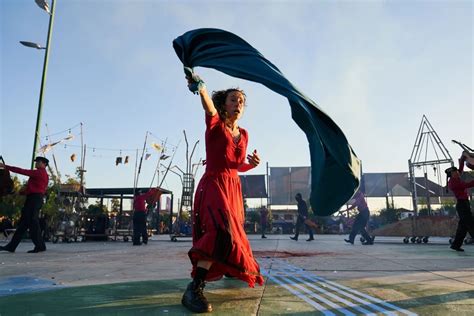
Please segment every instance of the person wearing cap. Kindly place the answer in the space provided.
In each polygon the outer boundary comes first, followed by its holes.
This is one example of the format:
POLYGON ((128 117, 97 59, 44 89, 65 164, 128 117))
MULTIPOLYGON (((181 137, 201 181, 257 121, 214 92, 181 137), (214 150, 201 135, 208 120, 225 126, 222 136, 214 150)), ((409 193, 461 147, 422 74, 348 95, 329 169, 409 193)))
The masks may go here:
POLYGON ((454 240, 451 245, 450 248, 457 251, 464 251, 461 246, 466 235, 469 232, 472 237, 474 237, 474 219, 472 214, 468 197, 468 189, 474 187, 474 181, 465 182, 460 178, 463 171, 465 160, 465 156, 461 156, 459 160, 459 169, 453 166, 445 170, 447 177, 448 188, 453 192, 457 200, 456 209, 459 217, 459 221, 454 240))
POLYGON ((0 251, 14 252, 19 244, 24 233, 28 230, 35 247, 27 253, 36 253, 46 251, 46 247, 41 235, 39 220, 39 212, 43 204, 43 199, 47 189, 49 178, 46 169, 50 160, 44 157, 35 157, 35 168, 37 169, 30 170, 2 164, 0 162, 0 168, 3 167, 12 172, 27 176, 29 177, 25 193, 26 199, 21 212, 21 216, 15 232, 10 242, 5 246, 0 246, 0 251))

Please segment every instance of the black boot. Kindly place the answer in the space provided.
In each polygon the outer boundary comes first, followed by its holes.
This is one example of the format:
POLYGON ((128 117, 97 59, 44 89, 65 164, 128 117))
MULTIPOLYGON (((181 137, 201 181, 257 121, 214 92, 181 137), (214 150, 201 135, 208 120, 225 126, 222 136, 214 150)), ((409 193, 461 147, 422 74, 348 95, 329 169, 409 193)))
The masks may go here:
POLYGON ((363 245, 373 245, 374 243, 374 241, 375 237, 374 237, 370 238, 371 239, 364 241, 366 242, 362 242, 363 245))
POLYGON ((182 305, 183 305, 193 312, 198 313, 212 312, 212 307, 207 300, 203 294, 203 290, 205 286, 205 282, 195 280, 188 284, 187 288, 182 298, 182 305))
POLYGON ((13 250, 7 246, 0 246, 0 251, 7 251, 12 253, 16 251, 14 250, 13 250))

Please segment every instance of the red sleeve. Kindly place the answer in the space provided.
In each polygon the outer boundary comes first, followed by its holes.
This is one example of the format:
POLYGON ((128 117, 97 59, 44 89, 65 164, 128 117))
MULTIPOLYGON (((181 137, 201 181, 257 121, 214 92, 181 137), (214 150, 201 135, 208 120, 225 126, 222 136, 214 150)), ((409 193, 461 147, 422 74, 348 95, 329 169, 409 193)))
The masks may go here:
POLYGON ((147 192, 148 193, 143 194, 144 199, 147 200, 148 198, 153 196, 157 191, 158 190, 153 188, 151 189, 147 192))
POLYGON ((24 169, 12 166, 5 165, 8 170, 15 173, 21 174, 27 176, 32 177, 38 174, 37 170, 24 169))
POLYGON ((449 184, 449 188, 453 191, 457 191, 466 189, 474 187, 474 180, 469 182, 465 182, 459 179, 452 179, 449 184))
POLYGON ((207 129, 211 129, 216 125, 219 123, 220 119, 218 114, 217 112, 214 116, 210 116, 210 115, 206 113, 205 116, 205 120, 207 129))
POLYGON ((241 164, 238 168, 238 172, 245 172, 250 170, 256 167, 254 167, 254 166, 248 163, 245 163, 241 164))

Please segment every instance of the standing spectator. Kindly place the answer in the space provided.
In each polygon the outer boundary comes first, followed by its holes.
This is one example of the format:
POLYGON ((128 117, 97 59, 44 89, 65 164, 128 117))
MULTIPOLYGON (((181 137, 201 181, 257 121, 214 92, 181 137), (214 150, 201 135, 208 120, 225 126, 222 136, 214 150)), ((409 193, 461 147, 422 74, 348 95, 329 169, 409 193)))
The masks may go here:
POLYGON ((269 212, 266 206, 262 206, 260 211, 260 215, 261 233, 261 238, 268 238, 265 236, 265 232, 267 227, 268 216, 269 212))
POLYGON ((133 219, 133 238, 132 238, 134 246, 141 245, 140 237, 142 237, 143 244, 147 244, 148 240, 148 234, 146 225, 147 223, 147 215, 146 200, 153 196, 156 192, 154 190, 150 190, 146 193, 143 193, 138 189, 135 195, 133 204, 134 208, 133 219))
POLYGON ((19 244, 24 233, 28 230, 35 247, 27 253, 36 253, 46 251, 46 247, 43 239, 41 235, 39 220, 39 211, 43 205, 49 179, 46 169, 49 161, 46 157, 35 157, 35 169, 29 170, 7 165, 0 163, 0 168, 5 168, 12 172, 28 176, 29 177, 26 189, 26 199, 22 209, 20 219, 12 240, 5 246, 0 246, 0 250, 14 252, 19 244))

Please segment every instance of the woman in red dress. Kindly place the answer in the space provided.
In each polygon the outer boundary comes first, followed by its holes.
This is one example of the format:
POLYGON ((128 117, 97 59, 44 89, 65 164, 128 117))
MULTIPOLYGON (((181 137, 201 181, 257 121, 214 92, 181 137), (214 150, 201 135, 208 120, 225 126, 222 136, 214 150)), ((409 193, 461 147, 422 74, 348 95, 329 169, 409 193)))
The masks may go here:
POLYGON ((238 126, 238 121, 243 114, 246 97, 243 91, 239 89, 231 89, 213 92, 211 98, 202 80, 195 75, 191 78, 187 77, 190 90, 199 94, 205 113, 206 130, 205 134, 206 152, 206 171, 199 183, 195 195, 193 215, 193 246, 189 252, 189 256, 193 266, 192 273, 193 280, 188 286, 182 298, 182 304, 194 312, 212 312, 212 307, 202 293, 206 281, 212 281, 220 279, 224 275, 229 275, 247 282, 252 287, 257 283, 262 285, 263 281, 258 264, 253 256, 250 245, 244 230, 244 210, 240 179, 237 173, 247 171, 257 166, 261 161, 255 149, 252 154, 248 154, 245 162, 248 139, 248 135, 246 130, 238 126))

